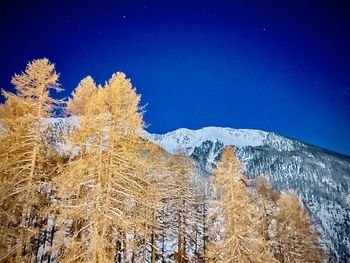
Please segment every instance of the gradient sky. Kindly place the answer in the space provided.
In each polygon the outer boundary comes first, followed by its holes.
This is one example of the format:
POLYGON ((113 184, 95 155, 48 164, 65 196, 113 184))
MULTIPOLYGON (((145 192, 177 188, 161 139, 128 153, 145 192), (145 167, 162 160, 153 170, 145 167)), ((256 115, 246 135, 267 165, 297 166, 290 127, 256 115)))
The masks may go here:
POLYGON ((67 97, 83 77, 90 74, 98 83, 102 83, 117 71, 124 71, 142 96, 142 104, 147 104, 145 120, 149 125, 149 132, 163 133, 182 127, 196 129, 206 126, 221 126, 237 128, 249 128, 272 131, 336 151, 350 156, 350 1, 218 1, 85 1, 14 1, 2 0, 0 6, 0 88, 11 90, 10 80, 13 73, 23 70, 27 62, 33 59, 46 57, 56 64, 57 71, 61 73, 60 82, 65 90, 60 97, 67 97))

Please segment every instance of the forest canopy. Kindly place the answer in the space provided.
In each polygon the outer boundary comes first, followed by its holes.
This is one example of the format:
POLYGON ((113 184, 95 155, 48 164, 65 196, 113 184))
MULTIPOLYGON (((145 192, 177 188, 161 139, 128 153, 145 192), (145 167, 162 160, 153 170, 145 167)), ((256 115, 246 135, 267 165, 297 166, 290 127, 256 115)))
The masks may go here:
POLYGON ((2 91, 5 101, 0 107, 0 262, 177 262, 323 262, 326 253, 321 249, 311 218, 297 195, 291 192, 280 192, 274 189, 265 177, 252 178, 244 171, 233 146, 226 146, 209 177, 201 175, 201 169, 183 152, 171 154, 145 138, 142 133, 145 124, 143 118, 144 111, 140 104, 140 96, 124 73, 116 71, 104 85, 96 84, 90 75, 80 81, 68 101, 52 98, 50 90, 60 91, 59 76, 49 59, 38 59, 28 63, 24 71, 13 76, 12 81, 15 92, 2 91), (55 133, 56 127, 46 120, 56 117, 54 112, 62 107, 66 116, 76 117, 79 123, 66 134, 55 133), (57 146, 62 141, 69 142, 70 148, 62 153, 57 146))

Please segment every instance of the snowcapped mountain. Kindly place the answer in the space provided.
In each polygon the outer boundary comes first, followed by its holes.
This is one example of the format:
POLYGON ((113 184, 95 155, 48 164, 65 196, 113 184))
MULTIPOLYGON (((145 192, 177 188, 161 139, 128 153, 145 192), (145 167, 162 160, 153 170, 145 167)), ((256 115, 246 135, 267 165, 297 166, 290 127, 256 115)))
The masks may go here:
POLYGON ((246 129, 238 129, 215 127, 206 127, 198 130, 193 130, 182 128, 162 135, 154 134, 147 134, 146 137, 151 141, 159 145, 170 153, 174 153, 178 151, 183 151, 188 155, 193 157, 197 155, 195 151, 199 151, 199 148, 207 147, 212 143, 214 143, 215 148, 207 152, 209 154, 205 160, 203 159, 206 168, 210 170, 222 148, 227 145, 232 145, 238 148, 250 147, 269 146, 279 151, 290 151, 303 145, 302 143, 285 138, 276 134, 258 130, 246 129))
POLYGON ((273 186, 281 191, 292 190, 298 194, 310 212, 312 217, 315 221, 320 232, 323 245, 329 249, 335 262, 349 262, 350 256, 350 157, 336 153, 272 133, 257 130, 208 127, 197 130, 180 129, 161 135, 148 133, 147 138, 172 153, 179 150, 183 151, 195 161, 202 170, 209 171, 214 166, 224 146, 231 145, 236 147, 238 157, 244 166, 246 174, 250 179, 262 175, 268 177, 273 186))
MULTIPOLYGON (((282 191, 292 190, 299 195, 312 216, 321 235, 322 244, 330 251, 332 257, 335 262, 350 262, 350 157, 330 151, 273 133, 256 130, 208 127, 199 130, 179 129, 163 135, 144 133, 146 138, 162 147, 169 152, 183 151, 195 161, 199 168, 206 172, 210 171, 217 161, 222 150, 227 145, 232 145, 236 147, 237 155, 244 167, 246 175, 251 179, 261 175, 268 177, 275 188, 282 191)), ((53 126, 52 130, 56 133, 53 137, 68 137, 72 128, 78 125, 78 120, 74 118, 57 118, 46 121, 53 126)), ((58 147, 63 151, 69 148, 69 140, 62 142, 56 141, 58 147)))

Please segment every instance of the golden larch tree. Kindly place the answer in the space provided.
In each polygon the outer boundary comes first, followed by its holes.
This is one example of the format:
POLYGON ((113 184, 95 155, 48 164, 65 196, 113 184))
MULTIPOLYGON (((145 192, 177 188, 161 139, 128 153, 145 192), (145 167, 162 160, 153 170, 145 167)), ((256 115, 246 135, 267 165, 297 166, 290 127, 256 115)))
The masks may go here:
POLYGON ((161 247, 163 262, 166 258, 170 258, 179 263, 191 262, 198 255, 194 255, 195 249, 194 243, 196 240, 196 231, 199 218, 197 210, 196 194, 191 183, 192 176, 194 171, 194 166, 191 160, 180 152, 173 155, 169 155, 165 164, 166 169, 166 173, 161 182, 161 192, 162 208, 160 213, 161 217, 158 221, 161 223, 162 229, 159 240, 161 247))
POLYGON ((131 255, 130 262, 147 262, 156 263, 157 258, 161 257, 160 248, 158 245, 157 240, 161 232, 161 226, 158 220, 160 216, 161 204, 161 190, 162 186, 161 182, 166 172, 165 163, 168 155, 163 149, 151 142, 145 140, 142 152, 142 158, 146 163, 144 171, 144 190, 141 197, 137 201, 130 214, 132 218, 129 232, 129 236, 132 237, 129 242, 130 244, 131 255))
POLYGON ((28 262, 35 261, 34 252, 35 248, 34 244, 39 231, 40 222, 45 219, 43 196, 40 191, 42 183, 49 180, 51 171, 47 170, 50 166, 47 156, 47 143, 42 140, 45 129, 42 124, 43 118, 51 117, 54 106, 58 101, 50 97, 50 90, 59 91, 58 75, 55 71, 55 66, 46 59, 40 59, 29 62, 25 70, 20 74, 15 74, 12 80, 16 93, 2 92, 6 100, 0 107, 0 123, 1 127, 0 140, 0 174, 1 178, 0 189, 0 236, 0 261, 5 260, 11 262, 28 262))
POLYGON ((255 181, 255 190, 256 194, 254 197, 254 201, 258 209, 260 218, 260 232, 264 240, 270 244, 270 246, 273 246, 273 241, 272 241, 274 233, 275 219, 275 215, 278 209, 277 210, 276 202, 280 195, 278 191, 274 189, 266 177, 262 176, 258 176, 255 181))
POLYGON ((277 225, 276 228, 277 232, 273 239, 274 243, 274 250, 276 258, 281 262, 324 262, 325 254, 319 244, 319 234, 315 231, 313 222, 310 218, 308 213, 300 201, 298 196, 291 192, 283 192, 277 202, 278 212, 276 216, 277 225))
POLYGON ((140 98, 124 73, 115 73, 104 87, 99 86, 97 92, 88 100, 83 114, 80 119, 80 127, 74 131, 72 141, 74 157, 63 169, 64 173, 55 180, 61 202, 58 209, 61 240, 70 236, 67 246, 63 248, 60 259, 62 263, 73 259, 77 262, 116 262, 126 261, 128 256, 127 249, 128 244, 127 234, 135 224, 132 212, 136 205, 143 204, 149 184, 145 171, 147 165, 142 158, 141 152, 144 143, 139 134, 143 126, 142 115, 139 105, 140 98))
POLYGON ((256 215, 255 206, 252 199, 249 195, 245 183, 248 180, 242 175, 240 163, 236 157, 235 152, 232 146, 227 146, 223 151, 220 159, 214 172, 214 189, 218 200, 214 203, 212 216, 217 227, 214 232, 211 238, 211 243, 208 249, 207 261, 212 262, 275 262, 269 247, 262 237, 259 231, 260 220, 256 215))
POLYGON ((73 93, 72 94, 72 98, 69 99, 67 103, 66 111, 65 111, 67 115, 75 115, 80 116, 84 114, 87 102, 90 100, 93 95, 97 92, 97 88, 95 83, 92 77, 91 76, 87 76, 82 80, 80 82, 73 93))

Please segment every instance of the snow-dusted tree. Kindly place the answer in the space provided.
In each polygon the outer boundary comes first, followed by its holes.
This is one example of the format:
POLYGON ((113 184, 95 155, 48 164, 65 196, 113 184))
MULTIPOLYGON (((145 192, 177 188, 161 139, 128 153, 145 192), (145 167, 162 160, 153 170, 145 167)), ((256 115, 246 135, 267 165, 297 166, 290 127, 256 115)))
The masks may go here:
POLYGON ((196 198, 196 194, 191 183, 191 178, 194 168, 192 162, 186 157, 180 153, 174 155, 170 155, 165 165, 167 170, 166 176, 163 177, 161 183, 161 193, 162 207, 159 220, 162 230, 159 240, 163 262, 167 258, 171 258, 177 262, 190 262, 195 260, 195 248, 194 244, 196 240, 196 230, 200 229, 196 225, 199 219, 199 213, 196 209, 199 205, 196 198))
POLYGON ((97 92, 97 88, 95 83, 92 77, 91 76, 87 76, 82 80, 80 82, 73 93, 72 94, 72 98, 69 99, 67 103, 66 111, 65 111, 67 115, 76 115, 80 116, 84 114, 87 102, 90 100, 93 95, 97 92))
POLYGON ((53 65, 46 59, 40 59, 29 62, 24 72, 14 75, 12 82, 15 88, 15 93, 2 91, 6 101, 0 108, 1 127, 0 140, 0 174, 1 178, 0 189, 0 261, 15 262, 30 262, 35 260, 34 256, 35 244, 41 222, 45 217, 43 210, 45 206, 44 198, 40 190, 41 185, 50 178, 52 168, 49 162, 47 145, 43 140, 44 129, 42 125, 42 119, 51 116, 53 108, 58 101, 50 97, 49 90, 59 91, 58 76, 53 65))
POLYGON ((246 179, 242 176, 240 164, 236 157, 235 152, 232 146, 227 146, 222 153, 221 158, 214 172, 214 188, 218 201, 214 203, 212 217, 217 228, 214 228, 214 232, 212 236, 207 258, 209 262, 275 262, 268 245, 264 240, 259 230, 260 221, 252 199, 248 194, 245 183, 246 179))
POLYGON ((276 257, 280 262, 323 262, 325 255, 318 242, 319 236, 317 232, 314 229, 313 223, 309 217, 308 213, 301 203, 297 195, 290 192, 283 192, 277 202, 277 206, 279 210, 276 217, 277 224, 276 225, 276 234, 273 239, 274 243, 273 249, 276 257))
POLYGON ((191 181, 192 189, 195 199, 195 212, 193 213, 193 217, 190 222, 192 222, 191 229, 192 227, 190 244, 189 245, 192 251, 191 251, 193 255, 190 262, 204 262, 206 255, 208 235, 209 225, 209 207, 210 202, 209 201, 212 191, 209 177, 201 174, 201 172, 198 168, 195 172, 195 176, 193 176, 191 181))
POLYGON ((277 207, 276 202, 279 197, 280 193, 274 189, 267 179, 267 178, 263 176, 258 176, 255 181, 256 188, 255 188, 257 195, 255 195, 254 201, 260 214, 261 221, 260 226, 260 231, 265 241, 270 243, 271 246, 271 241, 274 235, 274 227, 276 222, 275 218, 275 214, 277 211, 277 207))
POLYGON ((157 259, 161 256, 159 246, 157 240, 161 232, 161 227, 158 221, 160 214, 161 205, 160 200, 160 190, 161 186, 160 182, 165 173, 165 162, 168 154, 163 149, 151 142, 145 141, 142 152, 142 158, 146 163, 144 171, 144 182, 146 182, 142 196, 135 203, 131 216, 129 231, 130 241, 129 239, 131 254, 130 262, 148 262, 155 263, 157 259))
POLYGON ((144 143, 139 134, 143 124, 139 103, 140 98, 136 93, 130 82, 123 73, 115 73, 104 88, 100 87, 87 103, 84 113, 80 119, 80 127, 73 134, 73 152, 80 151, 64 168, 64 173, 55 180, 58 190, 58 195, 61 201, 60 218, 58 223, 61 230, 61 240, 69 236, 67 246, 63 248, 60 261, 64 262, 72 260, 76 262, 115 262, 126 261, 128 256, 127 249, 128 238, 126 234, 134 228, 133 212, 140 204, 144 205, 146 195, 149 185, 145 172, 147 164, 142 158, 142 151, 144 143))
POLYGON ((259 209, 263 215, 260 230, 266 240, 271 246, 276 258, 281 262, 323 262, 324 254, 318 243, 318 236, 313 227, 313 222, 311 221, 307 212, 296 195, 289 192, 284 192, 280 193, 274 189, 265 177, 260 176, 256 180, 256 190, 258 195, 255 201, 259 209))
POLYGON ((279 191, 275 190, 272 186, 271 184, 266 177, 262 176, 260 176, 256 178, 256 190, 263 198, 276 202, 280 196, 280 195, 279 191))

